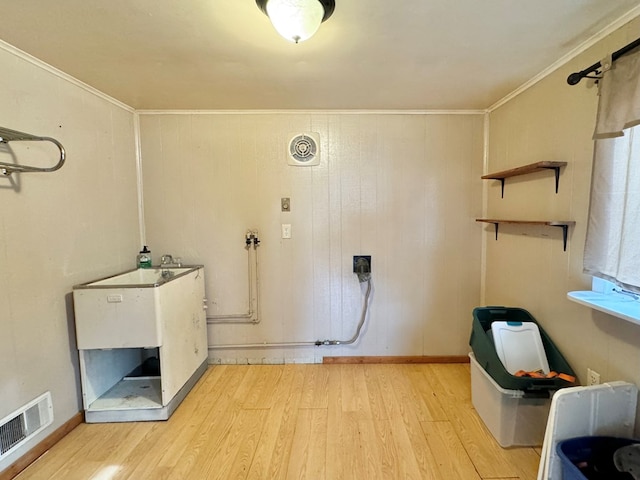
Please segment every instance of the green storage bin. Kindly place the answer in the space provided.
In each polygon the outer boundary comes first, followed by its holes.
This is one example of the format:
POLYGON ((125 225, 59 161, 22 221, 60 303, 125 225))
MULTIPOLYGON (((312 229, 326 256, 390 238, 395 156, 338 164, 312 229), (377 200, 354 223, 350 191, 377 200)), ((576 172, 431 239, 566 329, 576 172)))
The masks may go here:
POLYGON ((497 354, 491 333, 491 324, 495 321, 524 322, 534 322, 538 327, 550 369, 557 372, 571 375, 575 377, 575 373, 544 330, 530 313, 523 309, 510 307, 492 306, 488 307, 478 307, 473 310, 473 318, 472 329, 469 343, 477 361, 501 388, 512 390, 521 390, 530 395, 548 395, 550 391, 554 391, 561 388, 575 385, 559 378, 541 379, 526 377, 517 377, 509 373, 504 367, 497 354))

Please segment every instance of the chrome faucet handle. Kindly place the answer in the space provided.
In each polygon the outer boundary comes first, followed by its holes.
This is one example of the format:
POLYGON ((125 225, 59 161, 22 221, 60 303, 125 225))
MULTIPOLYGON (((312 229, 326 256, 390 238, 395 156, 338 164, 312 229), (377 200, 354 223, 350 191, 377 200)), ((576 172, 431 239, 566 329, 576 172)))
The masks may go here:
POLYGON ((164 265, 168 265, 173 263, 173 259, 172 255, 166 254, 161 256, 161 264, 164 265))

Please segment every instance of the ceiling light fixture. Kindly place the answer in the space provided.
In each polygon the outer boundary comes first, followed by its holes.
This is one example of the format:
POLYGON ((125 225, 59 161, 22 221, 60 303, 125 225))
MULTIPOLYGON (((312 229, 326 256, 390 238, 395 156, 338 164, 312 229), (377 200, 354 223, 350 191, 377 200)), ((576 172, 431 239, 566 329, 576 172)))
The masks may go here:
POLYGON ((315 34, 321 23, 328 19, 332 14, 335 8, 335 0, 255 0, 258 6, 270 19, 273 25, 280 35, 290 41, 297 43, 306 40, 315 34))

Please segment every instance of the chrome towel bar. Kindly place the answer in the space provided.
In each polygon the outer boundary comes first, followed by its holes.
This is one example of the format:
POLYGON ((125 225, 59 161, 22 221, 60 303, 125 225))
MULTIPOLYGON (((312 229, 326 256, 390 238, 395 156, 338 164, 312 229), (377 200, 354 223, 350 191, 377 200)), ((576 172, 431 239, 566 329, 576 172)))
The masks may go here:
POLYGON ((47 141, 56 145, 60 152, 60 156, 57 164, 51 167, 37 167, 10 163, 0 162, 0 174, 8 176, 15 172, 17 173, 34 172, 51 172, 60 169, 63 165, 65 161, 65 150, 61 143, 54 138, 37 136, 0 127, 0 144, 7 144, 13 141, 47 141))

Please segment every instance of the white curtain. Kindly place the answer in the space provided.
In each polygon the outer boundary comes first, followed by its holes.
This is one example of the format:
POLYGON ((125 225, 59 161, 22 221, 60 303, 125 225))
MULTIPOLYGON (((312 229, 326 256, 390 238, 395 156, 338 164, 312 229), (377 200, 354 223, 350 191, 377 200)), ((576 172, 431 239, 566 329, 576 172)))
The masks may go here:
POLYGON ((603 77, 599 82, 599 93, 600 97, 594 139, 617 137, 624 135, 623 130, 640 124, 640 49, 634 52, 623 56, 613 63, 611 69, 603 73, 603 77))
POLYGON ((605 73, 600 83, 600 98, 597 124, 594 136, 596 140, 593 167, 590 204, 584 259, 584 272, 612 281, 627 289, 640 292, 640 51, 621 57, 613 64, 613 68, 605 73))

